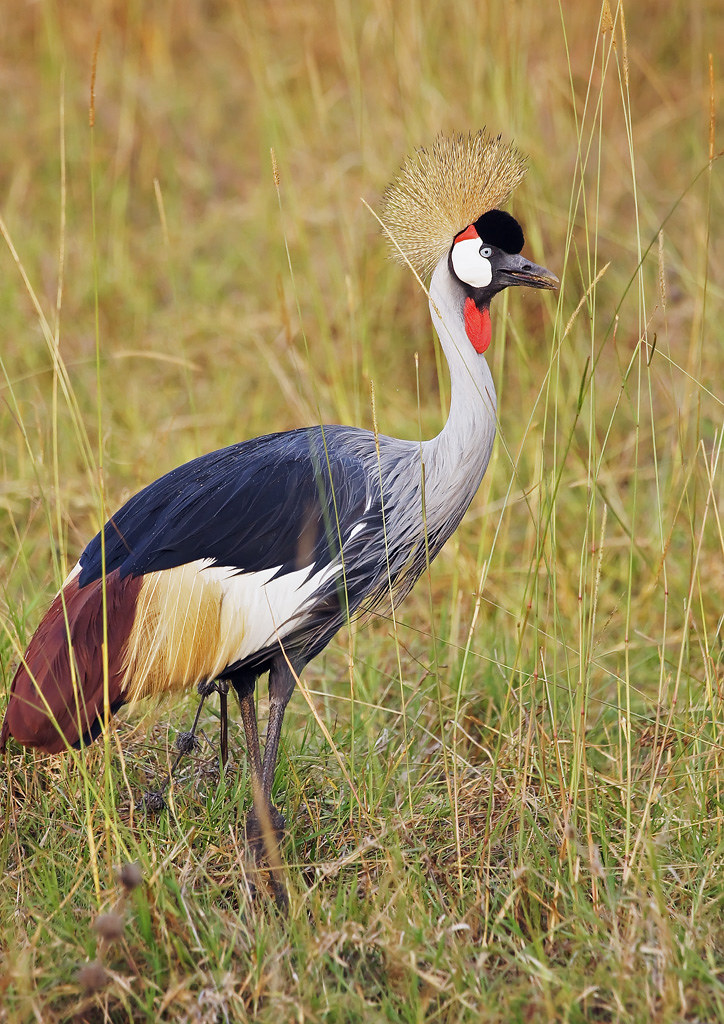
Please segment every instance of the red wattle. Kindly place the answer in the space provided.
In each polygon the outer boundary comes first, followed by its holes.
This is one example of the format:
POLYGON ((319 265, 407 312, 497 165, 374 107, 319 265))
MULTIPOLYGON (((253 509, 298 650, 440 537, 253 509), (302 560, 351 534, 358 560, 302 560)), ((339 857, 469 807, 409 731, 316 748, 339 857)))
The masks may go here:
POLYGON ((486 306, 480 311, 471 298, 467 296, 464 306, 464 317, 466 333, 475 350, 480 354, 484 353, 489 346, 491 339, 491 324, 489 310, 486 306))

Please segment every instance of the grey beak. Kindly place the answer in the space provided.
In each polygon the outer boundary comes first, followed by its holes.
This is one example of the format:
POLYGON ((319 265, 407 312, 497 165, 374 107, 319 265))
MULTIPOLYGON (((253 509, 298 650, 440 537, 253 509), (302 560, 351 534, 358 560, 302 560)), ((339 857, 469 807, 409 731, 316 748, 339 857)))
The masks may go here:
POLYGON ((499 261, 496 268, 499 279, 509 286, 526 286, 539 289, 554 290, 559 286, 559 279, 551 272, 545 268, 532 263, 521 255, 505 254, 504 259, 499 261))

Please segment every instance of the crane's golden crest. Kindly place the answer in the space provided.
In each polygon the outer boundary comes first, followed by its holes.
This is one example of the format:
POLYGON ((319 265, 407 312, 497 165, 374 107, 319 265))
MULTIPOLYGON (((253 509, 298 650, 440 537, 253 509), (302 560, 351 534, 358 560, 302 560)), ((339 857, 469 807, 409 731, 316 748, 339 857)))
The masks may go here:
POLYGON ((473 134, 438 135, 430 148, 418 148, 404 163, 398 176, 386 190, 381 219, 391 239, 395 257, 402 262, 408 261, 422 278, 428 276, 450 247, 455 235, 488 211, 504 203, 525 176, 525 158, 514 146, 503 142, 501 136, 491 137, 485 128, 473 134))

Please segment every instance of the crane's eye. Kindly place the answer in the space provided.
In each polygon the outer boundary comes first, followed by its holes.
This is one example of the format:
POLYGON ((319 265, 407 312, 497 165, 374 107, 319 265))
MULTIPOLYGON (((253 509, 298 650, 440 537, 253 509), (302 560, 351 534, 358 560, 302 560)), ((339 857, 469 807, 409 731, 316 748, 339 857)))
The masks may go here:
POLYGON ((492 249, 488 246, 481 246, 480 250, 480 255, 488 260, 492 255, 492 249))

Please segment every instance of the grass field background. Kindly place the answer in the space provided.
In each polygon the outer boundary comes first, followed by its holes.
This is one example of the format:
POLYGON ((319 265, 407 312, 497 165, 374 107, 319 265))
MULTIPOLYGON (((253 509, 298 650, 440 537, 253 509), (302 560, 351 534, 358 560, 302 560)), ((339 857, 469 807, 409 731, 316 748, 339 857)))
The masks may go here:
POLYGON ((283 850, 291 907, 285 920, 269 900, 247 901, 242 819, 250 801, 239 717, 232 718, 233 761, 220 779, 214 760, 218 721, 208 704, 202 724, 211 744, 180 772, 166 815, 147 819, 138 796, 165 772, 177 730, 189 728, 197 697, 123 712, 108 740, 73 758, 9 749, 0 781, 0 1021, 667 1021, 724 1021, 724 708, 722 479, 724 191, 717 130, 724 15, 715 0, 553 3, 287 2, 10 2, 0 30, 0 609, 0 708, 20 653, 64 575, 105 517, 145 483, 199 453, 264 432, 319 422, 348 422, 411 438, 436 434, 446 415, 448 384, 422 292, 410 273, 392 263, 366 201, 374 208, 406 153, 443 131, 490 128, 529 153, 529 175, 510 206, 526 230, 526 253, 562 277, 560 297, 520 291, 495 300, 490 360, 499 398, 499 438, 485 480, 461 528, 393 621, 381 616, 341 634, 309 668, 288 712, 274 795, 290 826, 283 850), (144 881, 126 895, 115 868, 138 860, 144 881), (97 915, 121 917, 123 936, 110 935, 97 915), (94 63, 94 126, 88 121, 94 63))

